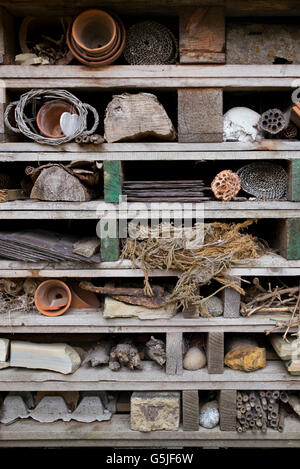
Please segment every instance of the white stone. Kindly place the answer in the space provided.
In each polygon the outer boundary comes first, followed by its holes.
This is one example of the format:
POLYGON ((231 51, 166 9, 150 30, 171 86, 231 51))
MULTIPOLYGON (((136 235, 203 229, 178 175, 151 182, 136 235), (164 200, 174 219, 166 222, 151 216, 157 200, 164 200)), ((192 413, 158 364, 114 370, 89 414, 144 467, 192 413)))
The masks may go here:
POLYGON ((46 423, 54 422, 58 420, 62 420, 66 422, 71 421, 71 415, 66 404, 65 400, 60 396, 45 396, 39 403, 34 410, 30 412, 30 417, 39 422, 46 423))
POLYGON ((10 341, 8 339, 2 338, 0 340, 0 361, 2 362, 6 362, 8 358, 9 350, 9 345, 10 341))
POLYGON ((20 418, 22 419, 28 417, 29 412, 24 402, 23 398, 19 395, 7 395, 4 400, 3 405, 2 403, 0 422, 4 424, 10 424, 14 422, 20 418))
POLYGON ((200 417, 199 422, 202 427, 209 429, 213 428, 217 426, 219 422, 219 414, 218 405, 217 401, 212 401, 203 405, 200 411, 200 417))
POLYGON ((11 357, 10 364, 11 366, 37 369, 45 369, 67 374, 75 372, 81 366, 81 360, 79 355, 75 349, 66 344, 45 344, 17 341, 11 341, 11 357))
POLYGON ((248 108, 244 107, 234 107, 225 113, 223 119, 223 137, 224 141, 229 141, 252 142, 258 141, 262 139, 262 134, 258 127, 258 123, 260 118, 260 114, 248 108))
POLYGON ((118 301, 108 296, 105 296, 103 318, 128 317, 137 317, 140 319, 148 320, 149 319, 167 319, 173 317, 176 313, 176 308, 172 305, 168 305, 168 306, 155 309, 151 309, 143 306, 128 304, 118 301))
POLYGON ((92 396, 84 396, 76 409, 72 414, 72 419, 79 422, 90 423, 95 421, 99 421, 109 420, 112 416, 111 412, 104 408, 101 400, 99 396, 96 395, 92 396))
POLYGON ((207 359, 206 361, 206 356, 203 350, 198 347, 191 347, 187 352, 184 357, 183 364, 184 369, 190 370, 192 371, 197 370, 202 368, 206 365, 207 359))
POLYGON ((74 134, 76 131, 79 125, 79 116, 76 114, 72 114, 68 112, 64 112, 61 114, 60 121, 60 126, 62 131, 65 136, 69 136, 74 134))

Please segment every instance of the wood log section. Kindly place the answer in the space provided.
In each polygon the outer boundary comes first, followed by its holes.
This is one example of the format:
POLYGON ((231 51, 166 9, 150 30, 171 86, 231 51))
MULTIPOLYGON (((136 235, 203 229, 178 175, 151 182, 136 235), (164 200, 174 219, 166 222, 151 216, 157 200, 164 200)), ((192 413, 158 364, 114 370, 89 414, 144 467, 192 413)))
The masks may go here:
POLYGON ((222 89, 216 88, 183 88, 178 90, 178 142, 185 143, 216 142, 223 142, 223 94, 222 89))
POLYGON ((30 195, 30 199, 37 199, 47 201, 83 202, 91 200, 91 192, 75 177, 61 167, 59 166, 52 166, 52 167, 43 169, 35 182, 30 195))
POLYGON ((199 396, 197 390, 182 390, 182 423, 184 431, 199 431, 199 396))
POLYGON ((226 343, 225 365, 233 369, 238 370, 249 372, 257 370, 265 367, 266 363, 266 349, 258 346, 257 342, 253 339, 237 337, 234 337, 227 340, 226 343))
POLYGON ((224 371, 224 332, 209 332, 207 335, 206 351, 207 359, 207 368, 209 374, 222 374, 224 371))
POLYGON ((114 96, 112 101, 108 105, 106 109, 104 124, 105 132, 105 137, 108 143, 123 141, 139 141, 152 136, 155 140, 171 141, 175 140, 176 133, 172 123, 163 107, 159 102, 155 95, 148 93, 143 93, 133 94, 126 93, 114 96))
POLYGON ((225 17, 223 7, 199 7, 201 8, 186 7, 181 10, 180 17, 179 45, 180 55, 180 63, 225 63, 225 17))
POLYGON ((181 375, 183 372, 183 338, 181 332, 170 332, 166 334, 166 352, 167 356, 166 367, 166 375, 181 375))
POLYGON ((220 424, 220 431, 236 431, 236 408, 237 390, 221 390, 219 394, 219 402, 220 424))

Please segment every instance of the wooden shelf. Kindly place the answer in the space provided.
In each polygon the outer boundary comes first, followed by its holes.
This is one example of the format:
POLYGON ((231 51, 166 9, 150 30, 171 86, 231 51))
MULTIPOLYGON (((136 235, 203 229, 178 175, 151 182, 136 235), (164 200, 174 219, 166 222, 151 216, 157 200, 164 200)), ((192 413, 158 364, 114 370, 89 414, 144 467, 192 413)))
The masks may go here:
POLYGON ((105 319, 102 314, 102 310, 88 309, 80 309, 78 310, 69 310, 64 315, 57 317, 46 317, 42 315, 37 311, 22 313, 15 312, 11 313, 2 312, 0 315, 0 333, 117 333, 151 333, 184 332, 250 332, 264 332, 273 327, 278 320, 282 320, 283 316, 269 314, 261 315, 255 315, 249 318, 226 318, 222 317, 214 318, 184 318, 181 313, 170 319, 142 320, 134 318, 125 318, 105 319))
POLYGON ((197 431, 185 431, 181 428, 177 431, 153 431, 148 433, 130 430, 130 419, 128 415, 114 415, 111 420, 106 422, 80 423, 74 421, 68 422, 40 423, 30 419, 20 420, 10 425, 0 425, 0 447, 18 446, 31 447, 51 446, 68 447, 74 446, 79 447, 89 446, 122 447, 168 447, 217 447, 290 447, 300 447, 300 422, 298 418, 292 416, 286 417, 284 431, 283 433, 270 429, 264 434, 259 432, 255 434, 250 431, 240 434, 233 431, 222 431, 217 427, 213 429, 206 429, 202 427, 197 431))
POLYGON ((107 367, 101 368, 81 367, 74 373, 70 375, 65 375, 55 372, 17 368, 8 368, 0 370, 0 391, 74 390, 82 391, 89 390, 105 390, 109 391, 126 390, 150 390, 155 391, 162 390, 186 390, 190 389, 201 390, 217 390, 224 389, 253 390, 275 389, 284 390, 300 390, 300 377, 289 375, 282 361, 269 361, 264 369, 249 373, 230 369, 225 367, 224 374, 209 374, 206 368, 195 371, 184 370, 182 375, 167 375, 165 369, 161 369, 156 363, 144 361, 144 370, 129 371, 125 368, 117 372, 112 371, 107 367))
MULTIPOLYGON (((111 203, 107 203, 102 200, 95 200, 87 202, 52 202, 38 201, 29 199, 24 200, 0 203, 0 219, 93 219, 97 220, 109 212, 117 209, 120 213, 124 213, 125 206, 117 206, 111 203)), ((300 202, 278 201, 241 201, 231 202, 209 201, 203 202, 199 201, 197 204, 204 210, 203 214, 205 219, 213 219, 220 218, 224 219, 237 218, 267 218, 271 219, 284 218, 300 218, 300 202)), ((144 203, 145 211, 141 211, 141 203, 136 203, 128 202, 126 212, 127 218, 140 217, 149 217, 148 207, 154 217, 156 209, 158 216, 161 210, 158 203, 144 203)), ((171 211, 174 207, 178 207, 178 203, 169 202, 164 204, 164 209, 168 206, 171 211)))
POLYGON ((190 161, 257 160, 265 159, 290 160, 300 158, 300 141, 274 140, 264 140, 260 142, 252 143, 232 142, 212 143, 177 143, 153 142, 98 144, 100 145, 70 143, 58 146, 44 145, 33 142, 18 142, 0 143, 0 162, 33 162, 83 160, 98 161, 112 160, 119 161, 190 161))
POLYGON ((3 65, 0 70, 0 77, 8 89, 47 88, 87 89, 94 90, 98 89, 135 88, 173 89, 191 87, 219 87, 230 91, 247 89, 296 88, 299 84, 300 65, 180 65, 144 66, 114 65, 92 69, 79 65, 53 66, 49 65, 35 66, 3 65))

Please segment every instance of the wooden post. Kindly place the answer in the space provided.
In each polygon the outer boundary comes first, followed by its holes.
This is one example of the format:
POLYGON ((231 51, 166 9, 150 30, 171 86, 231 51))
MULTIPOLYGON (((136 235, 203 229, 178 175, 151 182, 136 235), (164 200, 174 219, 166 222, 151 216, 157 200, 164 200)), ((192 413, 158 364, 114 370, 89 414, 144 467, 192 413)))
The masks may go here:
POLYGON ((199 399, 198 390, 186 390, 182 392, 182 404, 183 426, 183 431, 199 431, 199 399))
MULTIPOLYGON (((223 315, 226 318, 235 318, 240 316, 240 293, 232 288, 228 287, 230 288, 225 288, 222 293, 223 305, 224 308, 223 315)), ((233 281, 234 281, 240 285, 242 280, 234 278, 233 281)))
POLYGON ((181 9, 180 18, 179 46, 180 54, 180 63, 225 63, 225 20, 224 9, 221 7, 201 7, 199 8, 189 7, 181 9))
POLYGON ((104 161, 104 201, 112 203, 118 203, 120 197, 122 193, 122 163, 119 161, 104 161))
POLYGON ((207 335, 206 351, 207 359, 207 368, 209 374, 222 374, 224 371, 224 332, 209 332, 207 335))
POLYGON ((192 304, 188 304, 187 308, 184 308, 182 312, 184 318, 194 318, 199 317, 199 309, 197 305, 192 304))
POLYGON ((278 227, 276 233, 276 237, 274 237, 274 243, 272 247, 279 249, 280 255, 281 255, 288 260, 300 260, 300 219, 286 219, 278 221, 278 227))
POLYGON ((236 406, 237 390, 221 390, 219 394, 219 402, 220 424, 220 431, 236 431, 236 406))
POLYGON ((290 160, 288 163, 288 200, 293 201, 300 201, 300 159, 295 159, 297 160, 290 160))
POLYGON ((5 65, 14 64, 16 52, 15 37, 14 24, 14 20, 13 16, 4 9, 0 7, 0 63, 5 65))
POLYGON ((183 361, 182 340, 183 340, 181 332, 171 332, 166 334, 166 353, 167 357, 166 366, 166 374, 173 375, 177 374, 179 375, 183 373, 183 361))
POLYGON ((223 142, 223 93, 221 88, 183 88, 178 90, 178 141, 184 143, 219 142, 223 142))

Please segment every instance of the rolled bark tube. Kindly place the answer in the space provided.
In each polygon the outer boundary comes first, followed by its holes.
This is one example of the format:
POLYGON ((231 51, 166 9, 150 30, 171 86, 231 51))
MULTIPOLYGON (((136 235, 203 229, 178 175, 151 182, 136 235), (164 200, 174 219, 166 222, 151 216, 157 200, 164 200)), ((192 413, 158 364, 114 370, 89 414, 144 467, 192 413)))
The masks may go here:
POLYGON ((271 415, 272 419, 277 419, 279 414, 277 413, 279 412, 273 411, 272 410, 271 415))
POLYGON ((280 394, 280 400, 285 403, 289 402, 288 401, 288 396, 287 392, 283 391, 281 391, 280 394))
POLYGON ((280 416, 279 417, 278 430, 281 432, 283 432, 284 428, 284 424, 285 416, 284 412, 281 412, 280 416))
POLYGON ((244 414, 246 413, 246 407, 244 406, 243 405, 240 409, 241 413, 244 414))
POLYGON ((268 408, 267 404, 266 404, 262 406, 263 410, 266 411, 268 410, 268 408))
POLYGON ((262 432, 265 433, 267 432, 267 427, 264 423, 261 429, 262 432))
POLYGON ((237 432, 242 433, 243 431, 242 427, 241 426, 237 426, 237 432))
POLYGON ((266 394, 265 391, 261 391, 259 392, 260 398, 265 398, 266 394))
POLYGON ((266 394, 266 398, 269 399, 272 397, 272 391, 267 391, 266 394))
POLYGON ((267 406, 267 400, 265 397, 261 399, 262 404, 263 406, 267 406))
POLYGON ((242 400, 242 393, 238 391, 237 394, 237 400, 242 400))
POLYGON ((241 419, 242 417, 242 415, 240 411, 237 411, 236 415, 237 417, 237 419, 241 419))
POLYGON ((253 392, 251 392, 249 396, 250 401, 254 401, 255 402, 257 398, 255 393, 253 392))
POLYGON ((260 404, 259 404, 255 406, 255 410, 258 412, 261 412, 262 408, 260 404))
POLYGON ((253 414, 249 412, 248 411, 245 415, 246 419, 249 421, 253 419, 253 414))
POLYGON ((247 394, 243 394, 242 399, 243 402, 245 403, 249 401, 249 396, 247 394))
POLYGON ((237 409, 241 409, 242 406, 243 408, 243 404, 241 403, 237 403, 237 409))
POLYGON ((247 412, 250 412, 251 410, 251 405, 248 403, 246 403, 246 408, 247 412))
POLYGON ((244 425, 242 428, 243 433, 244 432, 248 431, 247 430, 247 429, 244 425))
POLYGON ((241 422, 239 423, 243 425, 246 424, 247 420, 245 417, 244 417, 242 417, 238 420, 241 422))
POLYGON ((255 421, 254 420, 250 420, 249 423, 249 425, 252 429, 255 425, 255 421))
POLYGON ((262 427, 263 424, 261 419, 257 419, 256 421, 256 425, 259 427, 262 427))
POLYGON ((276 403, 274 402, 276 402, 274 398, 270 398, 269 400, 269 404, 273 404, 272 405, 276 403))
POLYGON ((273 404, 269 404, 268 407, 268 411, 271 412, 274 410, 274 405, 273 404))
POLYGON ((278 425, 278 420, 276 419, 272 419, 270 423, 270 425, 274 428, 276 428, 278 425))
POLYGON ((272 396, 274 400, 275 398, 275 400, 279 398, 280 396, 280 392, 276 390, 277 391, 273 391, 272 396))

